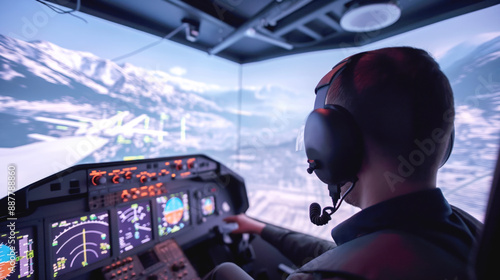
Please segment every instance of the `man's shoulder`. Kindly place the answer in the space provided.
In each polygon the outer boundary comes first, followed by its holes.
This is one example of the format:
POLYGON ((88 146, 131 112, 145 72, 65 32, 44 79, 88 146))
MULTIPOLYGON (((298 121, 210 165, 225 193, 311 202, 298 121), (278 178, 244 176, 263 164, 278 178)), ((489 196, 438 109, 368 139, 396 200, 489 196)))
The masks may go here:
POLYGON ((462 262, 446 251, 440 248, 439 244, 434 244, 416 235, 396 230, 384 230, 359 237, 325 253, 302 267, 304 271, 325 269, 352 272, 372 279, 461 279, 466 273, 462 262))

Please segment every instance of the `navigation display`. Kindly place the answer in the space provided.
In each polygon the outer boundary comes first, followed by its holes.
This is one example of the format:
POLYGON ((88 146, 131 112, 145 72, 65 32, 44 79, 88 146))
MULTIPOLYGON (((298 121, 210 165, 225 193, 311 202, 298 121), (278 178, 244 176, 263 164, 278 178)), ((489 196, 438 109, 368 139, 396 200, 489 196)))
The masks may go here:
POLYGON ((33 227, 28 228, 14 229, 14 232, 3 233, 5 232, 0 233, 0 279, 29 279, 34 277, 35 270, 34 261, 34 236, 33 227))
POLYGON ((109 218, 107 211, 63 220, 51 224, 51 234, 52 270, 54 278, 79 268, 85 267, 97 261, 110 256, 109 218))
POLYGON ((159 236, 165 236, 171 233, 177 232, 182 229, 189 224, 190 218, 189 209, 188 194, 185 192, 179 192, 166 196, 161 196, 156 198, 157 205, 157 209, 158 228, 158 232, 159 236))
POLYGON ((213 196, 209 196, 201 199, 201 204, 202 214, 203 216, 207 216, 212 215, 215 211, 215 197, 213 196))
POLYGON ((151 208, 148 200, 143 202, 135 203, 127 206, 121 207, 117 209, 119 233, 118 231, 119 239, 120 253, 128 251, 151 240, 152 239, 151 222, 151 208))

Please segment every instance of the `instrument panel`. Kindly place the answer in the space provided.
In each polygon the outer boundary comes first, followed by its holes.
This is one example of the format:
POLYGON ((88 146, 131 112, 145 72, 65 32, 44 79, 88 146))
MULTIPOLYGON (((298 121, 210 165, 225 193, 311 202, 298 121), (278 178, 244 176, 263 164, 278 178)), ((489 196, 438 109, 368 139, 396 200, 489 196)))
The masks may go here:
MULTIPOLYGON (((174 246, 191 247, 214 236, 214 228, 223 223, 223 217, 245 212, 248 207, 248 200, 244 183, 239 176, 223 165, 203 155, 186 156, 108 163, 78 165, 48 177, 18 191, 1 200, 0 245, 0 279, 113 279, 110 266, 117 263, 136 263, 133 277, 123 279, 146 279, 156 271, 147 265, 162 263, 163 270, 167 271, 165 264, 171 262, 155 247, 169 248, 172 256, 180 256, 174 246), (9 211, 9 197, 15 198, 15 211, 9 211), (168 240, 176 244, 162 245, 168 240)), ((181 264, 175 262, 169 264, 169 271, 179 279, 195 278, 196 272, 187 265, 184 257, 180 257, 184 273, 176 273, 181 264)))

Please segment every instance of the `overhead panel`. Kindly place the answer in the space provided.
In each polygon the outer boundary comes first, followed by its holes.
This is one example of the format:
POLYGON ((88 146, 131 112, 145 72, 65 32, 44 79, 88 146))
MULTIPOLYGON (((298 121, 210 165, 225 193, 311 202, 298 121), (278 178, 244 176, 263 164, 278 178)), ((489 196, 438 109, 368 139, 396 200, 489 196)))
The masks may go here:
MULTIPOLYGON (((321 50, 365 45, 380 40, 417 28, 453 17, 498 4, 500 0, 463 0, 459 1, 441 0, 339 0, 335 1, 317 0, 140 0, 94 0, 90 1, 81 1, 80 11, 161 37, 179 28, 185 18, 200 24, 196 40, 186 37, 183 31, 170 38, 174 41, 196 49, 240 63, 253 62, 286 55, 321 50), (348 32, 341 27, 340 22, 346 11, 355 7, 381 2, 388 3, 397 3, 401 15, 394 24, 374 32, 348 32)), ((60 1, 56 0, 46 0, 73 9, 77 6, 77 0, 60 1)))

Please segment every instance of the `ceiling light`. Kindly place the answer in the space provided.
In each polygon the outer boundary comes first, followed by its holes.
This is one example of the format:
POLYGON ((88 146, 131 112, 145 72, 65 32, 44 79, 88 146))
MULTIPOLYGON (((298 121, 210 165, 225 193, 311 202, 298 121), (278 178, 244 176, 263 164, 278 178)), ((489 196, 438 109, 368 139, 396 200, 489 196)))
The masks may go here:
POLYGON ((352 32, 368 32, 381 29, 391 25, 397 21, 401 14, 401 10, 399 6, 392 1, 390 2, 371 1, 367 4, 365 0, 364 4, 356 3, 349 7, 340 20, 340 25, 344 30, 352 32))

